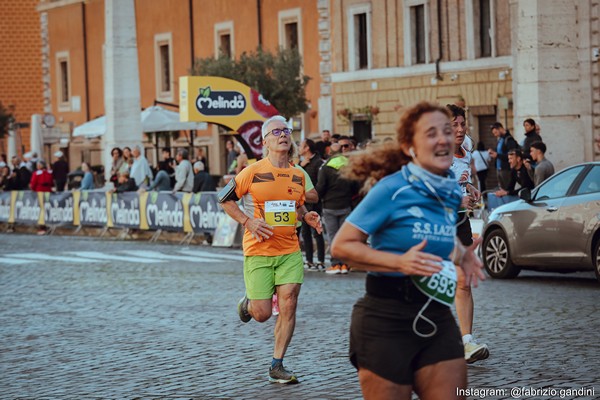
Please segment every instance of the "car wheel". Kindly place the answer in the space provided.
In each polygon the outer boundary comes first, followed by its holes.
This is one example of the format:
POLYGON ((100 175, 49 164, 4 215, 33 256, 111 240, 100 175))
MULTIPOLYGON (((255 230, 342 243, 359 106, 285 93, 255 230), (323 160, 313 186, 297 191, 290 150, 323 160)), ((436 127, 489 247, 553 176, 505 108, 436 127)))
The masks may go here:
POLYGON ((595 272, 597 280, 600 282, 600 238, 599 238, 596 243, 594 249, 594 253, 593 251, 592 258, 595 272))
POLYGON ((489 275, 494 278, 507 279, 516 277, 520 273, 520 269, 513 264, 510 258, 509 248, 507 240, 505 235, 502 231, 497 229, 491 232, 485 237, 482 248, 483 262, 486 270, 489 275))

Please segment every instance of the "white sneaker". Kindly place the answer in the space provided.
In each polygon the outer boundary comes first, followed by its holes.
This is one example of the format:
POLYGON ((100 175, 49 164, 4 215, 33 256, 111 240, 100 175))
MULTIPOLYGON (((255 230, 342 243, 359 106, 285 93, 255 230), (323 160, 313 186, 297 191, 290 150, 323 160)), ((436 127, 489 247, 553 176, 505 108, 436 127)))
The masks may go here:
POLYGON ((489 358, 489 350, 487 344, 478 344, 475 339, 471 339, 470 341, 464 344, 465 359, 468 364, 471 364, 477 361, 483 360, 489 358))

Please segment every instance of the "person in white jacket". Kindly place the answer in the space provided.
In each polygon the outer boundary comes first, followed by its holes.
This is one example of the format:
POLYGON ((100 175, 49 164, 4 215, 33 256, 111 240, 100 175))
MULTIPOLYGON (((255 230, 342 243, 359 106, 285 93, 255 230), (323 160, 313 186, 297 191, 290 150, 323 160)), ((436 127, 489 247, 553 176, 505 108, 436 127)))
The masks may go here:
POLYGON ((178 149, 176 156, 176 160, 178 164, 175 171, 175 177, 176 183, 174 188, 173 193, 180 191, 185 192, 192 192, 193 188, 194 176, 193 168, 191 163, 189 160, 189 153, 187 149, 178 149))
POLYGON ((137 145, 133 147, 132 153, 134 160, 129 173, 130 176, 135 182, 138 187, 143 187, 150 184, 153 178, 153 174, 148 162, 144 155, 142 154, 140 145, 137 145))

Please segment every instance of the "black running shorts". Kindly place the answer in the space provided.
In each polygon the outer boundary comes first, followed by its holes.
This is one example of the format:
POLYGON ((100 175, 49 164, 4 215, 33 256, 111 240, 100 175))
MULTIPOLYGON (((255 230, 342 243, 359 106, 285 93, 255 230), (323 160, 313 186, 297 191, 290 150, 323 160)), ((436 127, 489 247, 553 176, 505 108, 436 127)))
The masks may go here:
POLYGON ((469 217, 465 213, 461 212, 462 213, 458 213, 458 221, 459 225, 457 225, 457 236, 462 244, 465 246, 469 246, 473 244, 473 238, 471 226, 469 217))
MULTIPOLYGON (((404 385, 413 385, 416 371, 425 366, 448 360, 464 358, 464 349, 460 332, 449 307, 432 300, 423 315, 437 324, 437 333, 429 338, 422 338, 413 332, 413 321, 427 300, 426 296, 413 287, 411 299, 377 297, 368 293, 354 305, 350 331, 350 360, 357 369, 364 368, 387 380, 404 385)), ((434 327, 420 319, 417 325, 418 332, 429 333, 434 327)))

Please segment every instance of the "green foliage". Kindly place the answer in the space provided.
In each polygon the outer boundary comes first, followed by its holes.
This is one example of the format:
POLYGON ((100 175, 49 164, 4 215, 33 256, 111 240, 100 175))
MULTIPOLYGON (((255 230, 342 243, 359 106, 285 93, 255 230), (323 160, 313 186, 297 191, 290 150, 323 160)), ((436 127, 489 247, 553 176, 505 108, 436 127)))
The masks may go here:
POLYGON ((5 108, 1 102, 0 103, 0 138, 3 138, 8 132, 10 121, 14 118, 12 113, 9 109, 5 108))
POLYGON ((307 111, 307 102, 305 90, 308 82, 311 78, 301 73, 302 61, 301 57, 296 49, 280 49, 274 54, 259 47, 256 51, 249 53, 243 52, 238 60, 222 57, 217 59, 210 57, 196 60, 190 74, 196 76, 218 76, 239 81, 256 90, 275 106, 284 117, 289 118, 307 111))

